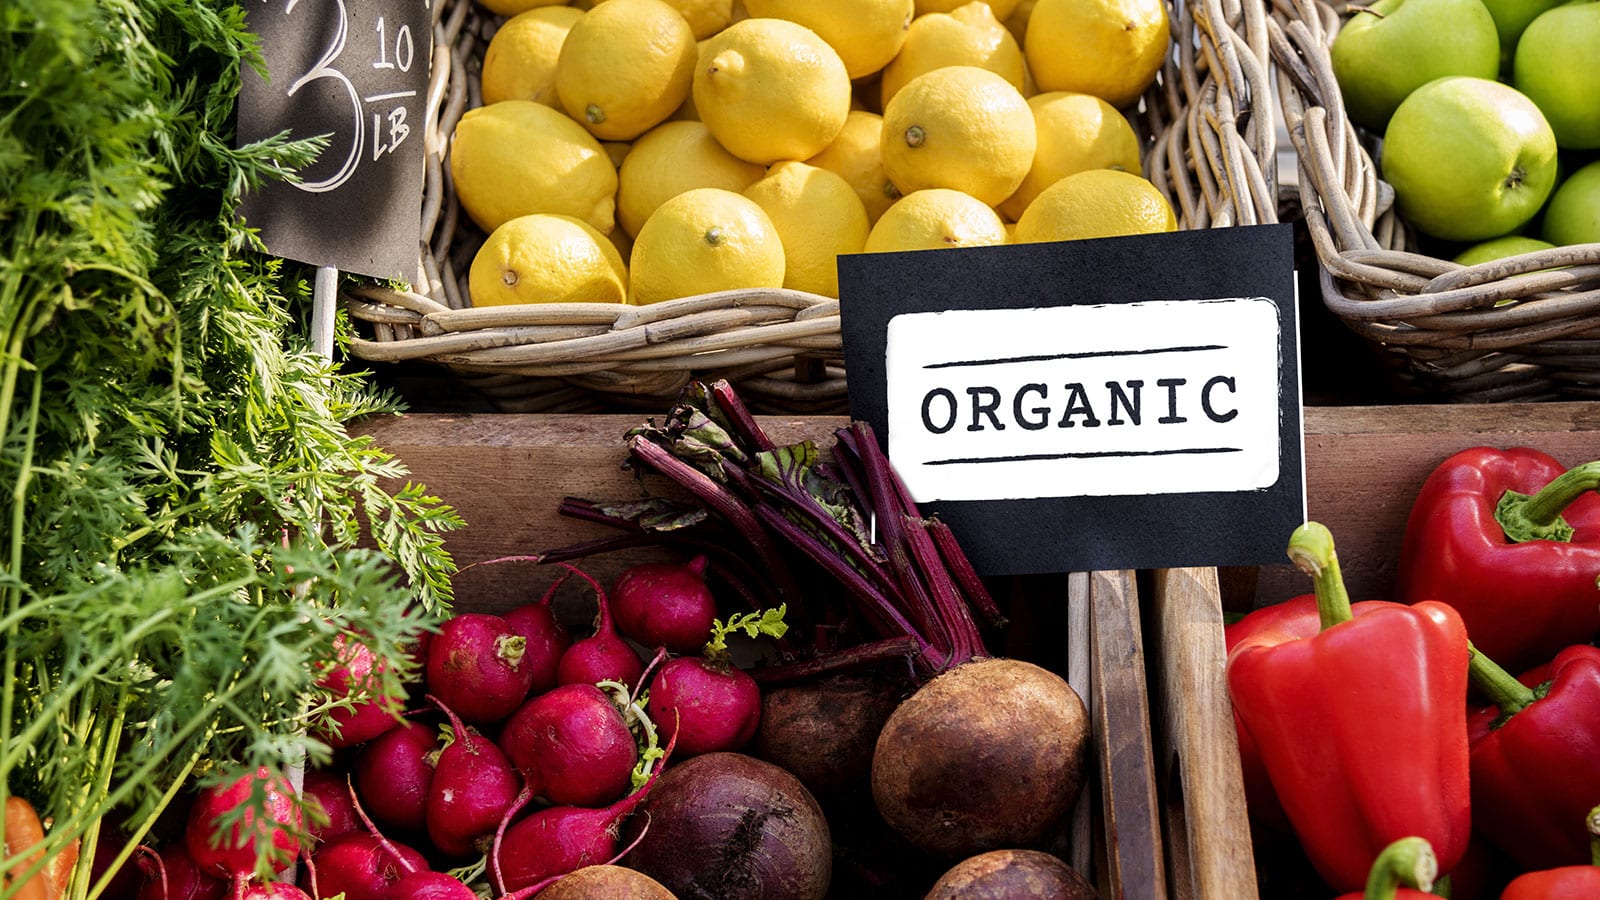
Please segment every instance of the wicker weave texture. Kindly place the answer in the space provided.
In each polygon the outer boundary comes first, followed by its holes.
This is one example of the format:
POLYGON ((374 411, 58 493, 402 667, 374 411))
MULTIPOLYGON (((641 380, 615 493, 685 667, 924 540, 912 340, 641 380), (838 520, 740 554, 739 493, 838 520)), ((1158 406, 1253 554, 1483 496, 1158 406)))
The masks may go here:
POLYGON ((1285 123, 1298 160, 1299 203, 1318 258, 1323 301, 1343 323, 1384 352, 1396 391, 1416 399, 1451 402, 1600 398, 1600 243, 1559 247, 1467 267, 1418 252, 1418 240, 1393 207, 1393 193, 1375 167, 1376 140, 1349 122, 1328 53, 1341 21, 1339 9, 1319 0, 1273 0, 1271 41, 1285 123))
MULTIPOLYGON (((847 402, 838 300, 791 290, 726 291, 638 307, 603 304, 549 304, 473 309, 468 298, 465 275, 484 236, 465 215, 454 195, 446 161, 451 133, 464 112, 481 104, 478 79, 485 48, 500 20, 470 0, 444 0, 434 6, 434 55, 427 113, 425 185, 418 270, 409 292, 348 278, 341 297, 357 327, 351 347, 355 357, 376 362, 420 361, 435 364, 487 396, 502 410, 522 412, 586 412, 663 405, 691 379, 727 377, 759 408, 778 413, 842 413, 847 402)), ((1145 172, 1172 202, 1182 229, 1277 222, 1276 126, 1271 73, 1270 18, 1262 0, 1180 0, 1170 7, 1175 50, 1131 119, 1145 141, 1145 172)))

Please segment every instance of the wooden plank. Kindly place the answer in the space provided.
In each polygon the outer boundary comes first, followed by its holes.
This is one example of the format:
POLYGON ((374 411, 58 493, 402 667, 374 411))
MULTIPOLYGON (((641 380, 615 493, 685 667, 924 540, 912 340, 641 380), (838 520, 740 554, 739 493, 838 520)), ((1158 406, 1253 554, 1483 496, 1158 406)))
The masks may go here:
POLYGON ((1154 574, 1154 604, 1149 629, 1160 659, 1157 709, 1166 746, 1161 748, 1161 769, 1175 764, 1176 783, 1169 789, 1168 809, 1177 834, 1169 836, 1168 845, 1173 865, 1174 897, 1254 899, 1258 894, 1238 750, 1226 682, 1221 600, 1216 570, 1207 568, 1157 570, 1154 574), (1181 840, 1183 868, 1172 839, 1181 840))
POLYGON ((1100 571, 1091 574, 1090 591, 1094 710, 1093 733, 1100 764, 1102 813, 1107 852, 1106 873, 1110 900, 1165 900, 1167 893, 1160 828, 1161 814, 1155 781, 1149 705, 1140 617, 1133 571, 1100 571))
MULTIPOLYGON (((1068 630, 1067 681, 1084 702, 1092 723, 1096 717, 1092 679, 1093 668, 1090 603, 1090 583, 1089 572, 1069 573, 1067 594, 1068 612, 1068 630)), ((1098 876, 1093 867, 1094 844, 1091 830, 1096 796, 1091 785, 1086 784, 1071 812, 1068 864, 1087 879, 1094 881, 1098 876)))
MULTIPOLYGON (((1413 499, 1431 470, 1454 452, 1474 446, 1531 446, 1545 451, 1570 466, 1600 457, 1600 404, 1583 402, 1365 407, 1308 407, 1305 412, 1306 485, 1308 516, 1328 526, 1337 540, 1342 570, 1354 600, 1390 597, 1405 523, 1413 499)), ((1307 578, 1286 563, 1262 568, 1256 586, 1255 605, 1271 604, 1311 590, 1307 578)))

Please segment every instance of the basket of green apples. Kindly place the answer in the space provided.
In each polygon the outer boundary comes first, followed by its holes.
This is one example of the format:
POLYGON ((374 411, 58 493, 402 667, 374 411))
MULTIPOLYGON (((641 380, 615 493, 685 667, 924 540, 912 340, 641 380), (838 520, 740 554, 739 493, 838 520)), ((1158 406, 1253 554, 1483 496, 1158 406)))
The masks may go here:
POLYGON ((1269 28, 1285 120, 1297 155, 1299 203, 1316 252, 1323 300, 1340 321, 1381 350, 1397 390, 1414 397, 1441 402, 1600 398, 1600 101, 1600 0, 1378 0, 1366 6, 1311 0, 1274 0, 1269 28))

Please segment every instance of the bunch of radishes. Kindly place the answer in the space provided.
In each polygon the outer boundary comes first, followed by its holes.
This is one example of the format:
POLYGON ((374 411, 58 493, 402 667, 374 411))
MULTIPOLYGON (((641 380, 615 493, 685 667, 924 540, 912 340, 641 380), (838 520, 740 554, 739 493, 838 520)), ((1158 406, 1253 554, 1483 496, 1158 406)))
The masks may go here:
POLYGON ((468 613, 448 618, 418 649, 420 680, 408 710, 401 699, 366 696, 372 674, 381 664, 359 642, 349 641, 321 683, 359 701, 335 714, 324 738, 336 751, 335 764, 305 773, 300 804, 285 781, 266 772, 197 797, 184 839, 147 855, 141 900, 194 900, 217 897, 407 900, 477 896, 468 884, 486 882, 496 896, 525 897, 578 868, 618 861, 622 821, 644 800, 668 759, 741 749, 753 739, 760 719, 761 693, 754 680, 729 659, 725 638, 733 630, 777 637, 783 635, 782 609, 718 618, 718 607, 705 579, 706 559, 697 557, 685 563, 641 563, 626 571, 609 594, 589 575, 571 563, 540 599, 499 615, 468 613), (574 574, 593 587, 597 608, 593 633, 575 641, 552 609, 557 590, 574 574), (264 789, 273 822, 258 826, 246 817, 218 844, 218 819, 264 789), (258 838, 272 842, 280 879, 298 861, 295 883, 260 878, 256 871, 258 838))

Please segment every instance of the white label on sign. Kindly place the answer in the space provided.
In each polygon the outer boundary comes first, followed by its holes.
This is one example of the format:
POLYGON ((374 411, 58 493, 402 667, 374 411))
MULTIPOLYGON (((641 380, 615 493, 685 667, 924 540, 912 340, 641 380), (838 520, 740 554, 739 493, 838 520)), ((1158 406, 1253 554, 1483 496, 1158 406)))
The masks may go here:
POLYGON ((888 322, 886 358, 889 453, 917 502, 1248 491, 1270 487, 1279 479, 1279 315, 1272 301, 1260 297, 988 310, 957 310, 899 315, 888 322))

